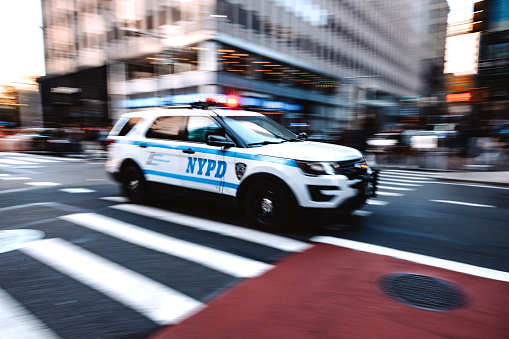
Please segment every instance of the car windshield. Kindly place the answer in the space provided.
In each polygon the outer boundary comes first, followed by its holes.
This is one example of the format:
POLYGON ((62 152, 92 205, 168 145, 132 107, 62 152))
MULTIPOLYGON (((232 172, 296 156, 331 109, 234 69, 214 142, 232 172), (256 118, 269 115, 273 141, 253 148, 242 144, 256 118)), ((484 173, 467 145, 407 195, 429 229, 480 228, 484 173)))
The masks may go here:
POLYGON ((286 142, 287 141, 299 141, 296 135, 281 125, 266 117, 262 116, 225 116, 224 121, 250 146, 261 146, 269 144, 286 142))

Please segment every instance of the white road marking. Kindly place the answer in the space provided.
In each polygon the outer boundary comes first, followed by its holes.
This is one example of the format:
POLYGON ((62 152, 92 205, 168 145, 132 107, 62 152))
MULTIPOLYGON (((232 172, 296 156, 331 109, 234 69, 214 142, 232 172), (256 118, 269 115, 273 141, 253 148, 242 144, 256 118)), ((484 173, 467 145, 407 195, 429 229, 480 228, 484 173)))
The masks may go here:
POLYGON ((33 165, 36 163, 30 162, 17 160, 7 159, 3 158, 5 159, 0 159, 0 163, 2 163, 12 165, 33 165))
POLYGON ((496 208, 495 206, 489 205, 480 204, 464 202, 455 201, 443 200, 431 200, 429 201, 436 202, 461 205, 475 207, 481 207, 492 208, 496 208))
POLYGON ((378 185, 377 188, 380 189, 394 190, 409 191, 415 191, 415 189, 406 188, 398 187, 382 186, 378 185))
POLYGON ((36 317, 32 314, 21 304, 13 298, 6 292, 0 288, 0 324, 2 324, 1 332, 2 338, 15 339, 37 338, 38 339, 59 339, 58 335, 52 331, 36 317))
POLYGON ((436 181, 428 179, 411 180, 401 179, 401 176, 390 176, 382 175, 378 177, 382 180, 387 180, 391 181, 404 182, 421 184, 425 184, 429 183, 436 182, 436 181))
POLYGON ((405 194, 390 192, 377 191, 376 194, 380 196, 404 196, 405 194))
POLYGON ((96 190, 93 190, 85 188, 64 188, 66 189, 61 189, 59 190, 65 192, 70 193, 89 193, 96 192, 96 190))
POLYGON ((9 176, 11 177, 4 177, 0 178, 0 180, 30 180, 33 178, 25 177, 13 177, 9 176))
POLYGON ((189 260, 221 272, 240 278, 255 277, 273 268, 273 265, 268 264, 207 247, 168 236, 108 217, 93 213, 79 213, 59 217, 62 219, 93 230, 104 233, 122 240, 157 251, 189 260))
POLYGON ((379 200, 375 199, 368 199, 366 202, 366 204, 371 205, 376 205, 383 206, 389 204, 389 202, 379 200))
POLYGON ((126 197, 118 196, 114 196, 112 197, 104 197, 100 198, 100 199, 108 201, 116 202, 120 203, 124 203, 129 201, 126 197))
POLYGON ((202 303, 151 279, 92 253, 61 239, 55 238, 33 242, 24 247, 21 251, 65 274, 93 288, 144 315, 158 324, 162 325, 173 324, 205 307, 202 303))
POLYGON ((39 163, 55 163, 60 161, 47 159, 36 157, 19 157, 13 158, 15 157, 11 157, 7 159, 17 160, 34 162, 39 163))
POLYGON ((350 214, 358 216, 369 216, 373 214, 373 212, 362 210, 355 210, 350 214))
POLYGON ((396 174, 379 174, 379 177, 385 179, 391 178, 398 179, 406 179, 417 180, 421 181, 430 182, 436 178, 431 178, 415 176, 406 175, 396 174))
POLYGON ((310 241, 324 243, 352 249, 365 252, 388 256, 417 263, 463 273, 500 281, 509 282, 509 273, 505 272, 476 266, 428 256, 398 250, 371 244, 370 244, 344 239, 326 236, 318 236, 310 239, 310 241))
POLYGON ((50 182, 29 182, 31 183, 26 183, 26 185, 37 186, 56 186, 61 185, 60 183, 50 182))
POLYGON ((147 206, 128 204, 109 206, 112 208, 165 221, 173 222, 182 225, 237 238, 275 248, 285 251, 294 252, 303 251, 311 247, 308 243, 303 242, 288 238, 259 231, 236 226, 200 218, 177 213, 147 206))
POLYGON ((505 190, 509 190, 509 187, 494 186, 495 185, 498 183, 493 183, 493 186, 492 185, 488 185, 488 182, 486 185, 480 184, 474 184, 462 183, 442 182, 436 181, 433 183, 448 185, 455 185, 473 187, 484 188, 488 188, 505 190))
POLYGON ((3 177, 10 176, 10 174, 0 174, 0 177, 3 177))
POLYGON ((411 171, 397 170, 385 170, 381 172, 384 173, 392 173, 396 174, 407 175, 423 177, 429 177, 433 178, 437 176, 439 174, 435 173, 427 173, 411 171))
POLYGON ((402 182, 386 181, 385 179, 380 181, 379 182, 379 183, 383 184, 396 185, 405 186, 420 187, 424 185, 417 184, 401 183, 402 182))

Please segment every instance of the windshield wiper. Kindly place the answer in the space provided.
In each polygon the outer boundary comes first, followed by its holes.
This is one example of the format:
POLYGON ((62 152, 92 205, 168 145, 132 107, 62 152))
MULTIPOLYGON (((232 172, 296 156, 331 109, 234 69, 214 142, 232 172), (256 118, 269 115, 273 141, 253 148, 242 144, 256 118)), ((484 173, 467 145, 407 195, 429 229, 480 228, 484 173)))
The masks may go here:
POLYGON ((283 142, 281 141, 264 141, 262 142, 251 143, 247 145, 249 146, 263 145, 274 144, 279 144, 283 142))

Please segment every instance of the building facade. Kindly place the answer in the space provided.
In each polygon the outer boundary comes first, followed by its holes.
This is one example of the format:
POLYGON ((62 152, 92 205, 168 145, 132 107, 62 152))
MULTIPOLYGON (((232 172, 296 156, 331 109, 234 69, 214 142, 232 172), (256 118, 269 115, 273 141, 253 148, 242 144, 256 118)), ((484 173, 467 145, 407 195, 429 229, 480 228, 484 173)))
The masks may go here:
POLYGON ((421 95, 424 90, 422 58, 423 52, 422 11, 427 10, 410 0, 202 0, 198 1, 164 0, 42 0, 47 76, 41 80, 45 116, 55 120, 57 116, 76 115, 83 121, 115 120, 122 113, 131 109, 236 95, 243 105, 254 106, 289 127, 304 127, 311 132, 350 128, 366 128, 397 123, 399 116, 399 98, 421 95), (97 87, 106 88, 106 99, 95 94, 88 81, 95 78, 97 87), (61 104, 55 105, 57 93, 61 104))
POLYGON ((478 119, 491 124, 504 122, 509 124, 509 0, 485 0, 480 7, 484 13, 483 17, 484 21, 481 39, 478 81, 478 88, 483 90, 483 96, 478 119))

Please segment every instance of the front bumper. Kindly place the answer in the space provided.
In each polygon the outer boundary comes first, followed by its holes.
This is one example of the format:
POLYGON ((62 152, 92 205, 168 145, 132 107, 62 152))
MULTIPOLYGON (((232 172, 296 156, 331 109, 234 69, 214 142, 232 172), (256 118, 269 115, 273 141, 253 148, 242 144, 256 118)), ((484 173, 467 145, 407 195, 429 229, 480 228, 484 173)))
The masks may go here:
POLYGON ((301 210, 304 218, 310 221, 331 220, 336 220, 347 215, 353 211, 362 207, 368 198, 376 197, 378 182, 378 176, 379 170, 375 169, 372 169, 372 173, 359 176, 356 180, 352 180, 350 187, 356 190, 356 194, 344 200, 337 206, 333 208, 318 208, 302 207, 301 210))

